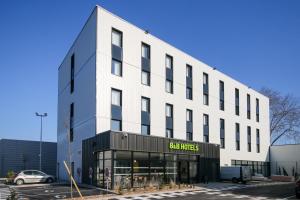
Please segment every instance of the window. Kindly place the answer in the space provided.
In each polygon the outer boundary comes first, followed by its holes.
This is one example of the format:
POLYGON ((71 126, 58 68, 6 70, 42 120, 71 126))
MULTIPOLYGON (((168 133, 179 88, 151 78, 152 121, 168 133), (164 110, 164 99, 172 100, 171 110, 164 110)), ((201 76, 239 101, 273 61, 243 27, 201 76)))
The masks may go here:
POLYGON ((186 65, 186 99, 188 99, 192 100, 192 66, 188 65, 186 65))
POLYGON ((209 105, 209 101, 208 96, 207 94, 203 94, 203 104, 205 105, 209 105))
POLYGON ((192 88, 187 87, 186 90, 186 98, 192 100, 192 88))
POLYGON ((186 111, 186 121, 188 122, 192 122, 192 111, 188 109, 186 111))
POLYGON ((250 119, 251 119, 251 109, 250 96, 251 95, 247 94, 247 118, 250 119))
POLYGON ((207 114, 203 114, 203 128, 204 142, 207 142, 208 144, 209 140, 209 116, 207 114))
POLYGON ((142 109, 141 107, 142 111, 150 113, 150 99, 145 97, 142 97, 142 109))
POLYGON ((173 117, 173 106, 169 104, 166 104, 166 117, 174 118, 173 117))
POLYGON ((256 98, 256 122, 259 122, 259 100, 260 99, 256 98))
POLYGON ((142 125, 141 128, 141 134, 144 135, 150 135, 150 126, 148 125, 142 125))
POLYGON ((193 122, 192 110, 187 109, 186 112, 186 139, 189 140, 193 140, 193 126, 192 122, 193 122))
POLYGON ((166 86, 165 91, 168 93, 173 93, 173 82, 169 80, 166 80, 166 86))
POLYGON ((239 116, 239 89, 236 88, 235 91, 235 114, 239 116))
POLYGON ((225 148, 225 121, 224 119, 220 119, 220 146, 221 148, 225 148))
POLYGON ((256 148, 257 146, 256 151, 258 153, 260 153, 260 130, 258 129, 256 129, 256 148))
POLYGON ((240 125, 241 124, 237 123, 235 125, 236 141, 236 150, 238 150, 239 152, 240 148, 240 125))
POLYGON ((148 59, 150 59, 150 46, 144 43, 142 43, 142 57, 148 59))
POLYGON ((122 131, 122 127, 121 120, 117 120, 113 119, 111 121, 111 130, 114 131, 122 131))
POLYGON ((71 103, 70 106, 70 123, 69 127, 70 129, 69 134, 69 138, 70 142, 73 142, 74 136, 74 132, 73 128, 74 122, 74 103, 71 103))
POLYGON ((186 67, 186 77, 188 78, 192 78, 192 66, 188 65, 186 67))
POLYGON ((165 90, 167 93, 171 93, 172 95, 173 91, 173 57, 168 55, 166 55, 165 60, 166 75, 165 90))
POLYGON ((122 76, 122 62, 119 61, 115 59, 112 59, 112 66, 111 73, 118 76, 122 76))
POLYGON ((112 89, 112 93, 111 97, 112 105, 121 106, 121 101, 122 103, 121 96, 121 91, 114 89, 112 89))
POLYGON ((115 29, 113 29, 112 32, 112 44, 119 47, 122 47, 122 33, 119 31, 115 29))
POLYGON ((219 81, 219 91, 220 105, 220 110, 223 110, 223 112, 225 108, 224 101, 224 82, 223 81, 219 81))
POLYGON ((203 73, 203 104, 205 105, 209 105, 209 84, 208 75, 207 73, 203 73))
POLYGON ((169 138, 173 138, 173 130, 171 129, 166 129, 166 137, 169 138))
POLYGON ((251 153, 251 127, 249 126, 247 126, 247 137, 248 149, 247 147, 249 153, 250 151, 251 153))
POLYGON ((166 137, 171 138, 173 138, 173 106, 170 104, 166 104, 165 108, 166 122, 166 137))
POLYGON ((145 85, 150 86, 150 73, 146 71, 142 71, 142 84, 145 85))
POLYGON ((71 79, 70 88, 70 92, 73 93, 74 89, 74 82, 75 68, 75 56, 76 55, 72 54, 71 59, 71 79))
POLYGON ((171 56, 167 55, 166 56, 166 68, 171 69, 173 69, 173 58, 171 56))

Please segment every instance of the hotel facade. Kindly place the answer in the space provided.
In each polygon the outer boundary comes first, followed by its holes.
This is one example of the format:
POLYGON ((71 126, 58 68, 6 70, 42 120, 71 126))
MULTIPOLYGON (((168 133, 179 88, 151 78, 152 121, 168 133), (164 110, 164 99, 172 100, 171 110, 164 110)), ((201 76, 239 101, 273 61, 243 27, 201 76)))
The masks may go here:
POLYGON ((100 187, 104 186, 107 179, 110 187, 141 187, 145 185, 173 182, 193 183, 198 182, 207 177, 211 180, 218 180, 220 166, 247 165, 255 172, 268 175, 269 125, 269 99, 256 91, 181 51, 167 43, 100 7, 96 6, 83 28, 68 52, 58 70, 58 140, 57 163, 59 179, 69 179, 62 161, 69 162, 75 179, 79 182, 91 183, 100 187))

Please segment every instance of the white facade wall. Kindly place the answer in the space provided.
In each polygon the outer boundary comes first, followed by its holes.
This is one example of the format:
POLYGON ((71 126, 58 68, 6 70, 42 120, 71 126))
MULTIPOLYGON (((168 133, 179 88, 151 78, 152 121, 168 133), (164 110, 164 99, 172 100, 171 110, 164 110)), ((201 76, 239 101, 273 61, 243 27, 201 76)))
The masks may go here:
MULTIPOLYGON (((83 120, 96 115, 96 125, 92 120, 80 129, 74 129, 75 137, 72 145, 81 151, 81 140, 99 133, 110 130, 111 108, 111 88, 122 90, 122 131, 137 133, 141 133, 141 96, 151 98, 151 135, 165 137, 165 103, 173 104, 174 118, 173 134, 176 139, 186 139, 186 109, 193 109, 193 140, 203 142, 203 114, 209 114, 209 139, 211 143, 220 143, 220 133, 219 122, 220 118, 225 118, 225 149, 221 149, 221 165, 231 165, 231 159, 242 160, 266 161, 268 153, 269 141, 269 101, 266 97, 205 64, 155 37, 149 34, 100 7, 96 7, 97 12, 93 13, 80 36, 82 43, 77 39, 59 70, 59 81, 58 132, 58 143, 65 144, 65 137, 62 125, 62 116, 66 115, 72 100, 79 106, 83 106, 84 108, 75 107, 75 120, 79 116, 83 120), (70 52, 74 50, 79 57, 82 52, 86 55, 84 59, 89 58, 94 52, 96 48, 96 58, 92 57, 82 78, 82 82, 75 80, 75 94, 72 98, 68 88, 65 97, 62 89, 68 85, 70 52), (123 32, 123 76, 119 77, 111 74, 111 33, 112 27, 123 32), (151 46, 151 86, 145 86, 141 84, 141 41, 151 46), (173 95, 165 92, 165 54, 173 56, 173 95), (193 100, 186 99, 186 64, 191 65, 193 70, 193 100), (203 71, 209 75, 209 106, 203 105, 203 71), (219 109, 219 80, 225 83, 225 112, 219 109), (235 123, 240 123, 241 151, 235 151, 235 123), (240 116, 235 116, 235 88, 239 89, 240 95, 240 116), (251 126, 252 134, 252 152, 247 152, 247 126, 251 126), (260 104, 260 122, 255 121, 255 101, 258 97, 260 104), (261 152, 256 154, 256 128, 260 129, 260 140, 261 152), (251 120, 247 120, 247 94, 251 94, 251 120), (78 86, 83 89, 82 93, 78 91, 78 86), (87 87, 96 88, 86 91, 87 87), (95 39, 94 33, 98 34, 95 39), (96 62, 96 69, 93 63, 96 62)), ((78 155, 77 165, 81 167, 80 159, 78 155)))
POLYGON ((271 174, 279 175, 279 167, 282 175, 283 173, 283 168, 285 169, 289 176, 293 176, 296 171, 299 176, 300 172, 300 144, 293 144, 289 145, 279 145, 271 146, 270 149, 270 154, 271 170, 271 174))

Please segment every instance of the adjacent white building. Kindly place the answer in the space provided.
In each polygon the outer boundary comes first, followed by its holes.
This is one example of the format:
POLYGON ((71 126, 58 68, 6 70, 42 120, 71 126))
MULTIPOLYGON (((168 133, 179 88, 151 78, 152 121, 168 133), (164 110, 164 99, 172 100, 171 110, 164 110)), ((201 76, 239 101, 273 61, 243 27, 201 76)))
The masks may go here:
POLYGON ((268 163, 269 135, 269 99, 258 92, 165 42, 119 17, 100 7, 96 6, 89 18, 59 67, 58 98, 58 169, 60 179, 67 179, 66 173, 63 166, 63 160, 69 161, 71 157, 74 176, 80 183, 82 179, 82 141, 103 132, 110 130, 164 137, 172 137, 177 139, 220 144, 220 165, 244 164, 252 166, 254 170, 262 170, 268 163))

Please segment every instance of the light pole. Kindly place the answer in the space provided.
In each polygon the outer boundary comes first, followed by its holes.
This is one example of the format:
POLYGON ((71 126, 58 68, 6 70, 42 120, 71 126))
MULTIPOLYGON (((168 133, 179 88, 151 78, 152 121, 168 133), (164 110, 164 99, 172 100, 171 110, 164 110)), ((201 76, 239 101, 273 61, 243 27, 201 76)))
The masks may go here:
POLYGON ((42 164, 42 134, 43 128, 42 130, 43 126, 42 121, 43 117, 47 117, 47 113, 41 114, 40 114, 36 112, 37 113, 35 113, 38 118, 39 116, 41 121, 40 134, 40 145, 39 158, 40 156, 39 161, 39 169, 41 172, 42 168, 41 170, 42 166, 41 168, 42 164))

